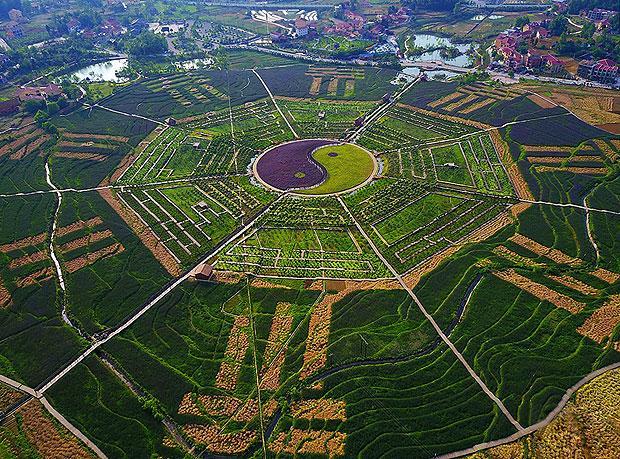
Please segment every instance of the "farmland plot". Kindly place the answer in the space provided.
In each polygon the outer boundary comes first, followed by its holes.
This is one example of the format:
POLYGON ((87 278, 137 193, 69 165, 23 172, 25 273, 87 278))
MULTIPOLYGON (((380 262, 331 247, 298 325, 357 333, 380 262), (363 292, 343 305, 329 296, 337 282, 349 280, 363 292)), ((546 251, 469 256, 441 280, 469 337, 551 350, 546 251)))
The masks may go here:
POLYGON ((238 226, 247 218, 263 206, 263 202, 237 180, 227 180, 207 181, 190 185, 173 187, 149 188, 120 192, 118 195, 123 204, 132 210, 142 222, 153 230, 157 238, 176 262, 183 265, 205 253, 238 226))
POLYGON ((478 136, 470 136, 458 142, 430 148, 428 150, 431 158, 435 176, 438 183, 469 187, 474 187, 479 190, 502 195, 512 195, 512 188, 506 170, 499 157, 491 138, 486 134, 478 136))
POLYGON ((370 191, 347 199, 353 213, 379 248, 398 271, 404 272, 439 252, 466 238, 468 234, 505 210, 505 205, 495 200, 446 192, 429 192, 414 183, 395 183, 377 190, 374 194, 370 191))

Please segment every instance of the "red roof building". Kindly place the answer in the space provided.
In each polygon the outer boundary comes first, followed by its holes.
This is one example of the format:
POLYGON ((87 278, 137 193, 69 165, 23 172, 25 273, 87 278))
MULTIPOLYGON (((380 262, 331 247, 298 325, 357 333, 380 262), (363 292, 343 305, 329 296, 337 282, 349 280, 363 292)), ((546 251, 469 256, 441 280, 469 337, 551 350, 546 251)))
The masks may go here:
POLYGON ((194 275, 195 279, 200 280, 207 281, 211 280, 211 279, 213 275, 213 269, 212 265, 206 264, 206 263, 202 265, 195 271, 194 275))

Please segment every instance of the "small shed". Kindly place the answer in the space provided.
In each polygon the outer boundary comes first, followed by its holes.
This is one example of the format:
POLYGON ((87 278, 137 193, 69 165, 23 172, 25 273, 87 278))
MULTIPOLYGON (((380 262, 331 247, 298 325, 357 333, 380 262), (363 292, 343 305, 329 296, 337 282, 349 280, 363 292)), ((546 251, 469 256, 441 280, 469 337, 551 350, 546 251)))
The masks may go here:
POLYGON ((198 268, 195 273, 194 276, 196 280, 206 281, 210 281, 213 275, 213 266, 205 263, 198 268))

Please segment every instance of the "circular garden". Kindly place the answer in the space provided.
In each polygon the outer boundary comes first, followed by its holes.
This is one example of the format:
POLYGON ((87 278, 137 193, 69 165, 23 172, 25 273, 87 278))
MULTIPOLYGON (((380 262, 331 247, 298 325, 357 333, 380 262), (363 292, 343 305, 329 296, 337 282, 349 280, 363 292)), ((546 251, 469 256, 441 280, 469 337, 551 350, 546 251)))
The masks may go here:
POLYGON ((356 188, 371 180, 376 170, 376 162, 372 154, 357 145, 324 139, 308 139, 284 143, 268 150, 259 157, 254 164, 254 173, 258 180, 270 188, 280 191, 293 191, 300 194, 311 195, 320 195, 335 194, 356 188))

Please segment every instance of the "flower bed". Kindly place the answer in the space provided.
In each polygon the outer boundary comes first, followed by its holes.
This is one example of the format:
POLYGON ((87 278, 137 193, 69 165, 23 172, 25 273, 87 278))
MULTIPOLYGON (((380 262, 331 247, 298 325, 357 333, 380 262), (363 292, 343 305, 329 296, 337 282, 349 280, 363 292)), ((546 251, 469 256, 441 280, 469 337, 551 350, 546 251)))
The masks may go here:
POLYGON ((333 141, 322 139, 311 139, 285 143, 267 151, 264 155, 260 157, 256 165, 256 172, 263 181, 269 185, 280 190, 300 189, 315 186, 325 180, 327 174, 325 169, 311 157, 312 152, 319 147, 335 143, 333 141))

